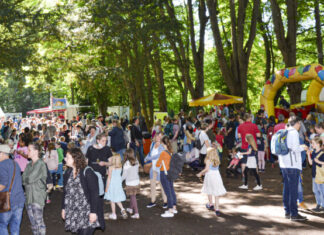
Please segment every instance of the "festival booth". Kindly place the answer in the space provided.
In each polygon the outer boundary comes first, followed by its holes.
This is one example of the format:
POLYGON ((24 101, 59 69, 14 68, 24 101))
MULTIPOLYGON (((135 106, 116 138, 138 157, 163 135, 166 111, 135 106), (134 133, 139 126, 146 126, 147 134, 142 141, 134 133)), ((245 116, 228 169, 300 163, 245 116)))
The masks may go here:
POLYGON ((324 100, 320 100, 320 94, 324 85, 324 69, 322 65, 318 64, 313 64, 305 66, 300 66, 282 69, 273 74, 271 78, 266 83, 263 88, 260 99, 260 103, 265 106, 264 107, 269 116, 275 116, 277 119, 279 114, 283 114, 287 119, 289 116, 289 111, 279 107, 274 107, 274 99, 279 89, 284 85, 291 83, 312 80, 308 89, 305 102, 299 104, 291 105, 290 111, 297 113, 301 112, 304 119, 313 108, 317 108, 320 112, 324 112, 324 100))
POLYGON ((243 103, 243 98, 241 97, 233 96, 224 94, 214 93, 212 94, 189 102, 189 106, 193 107, 200 106, 214 105, 215 106, 232 104, 236 104, 243 103))

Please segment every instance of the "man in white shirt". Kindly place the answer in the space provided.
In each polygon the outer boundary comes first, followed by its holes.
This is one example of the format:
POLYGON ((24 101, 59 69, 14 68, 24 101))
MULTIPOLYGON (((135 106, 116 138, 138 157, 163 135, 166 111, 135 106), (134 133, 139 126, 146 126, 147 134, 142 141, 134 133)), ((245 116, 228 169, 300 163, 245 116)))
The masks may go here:
POLYGON ((288 121, 287 146, 290 152, 286 155, 279 155, 278 157, 283 179, 283 200, 285 211, 285 217, 294 221, 306 220, 306 217, 301 216, 298 212, 297 204, 298 192, 298 187, 299 179, 302 168, 302 161, 301 152, 305 150, 304 145, 300 145, 299 134, 298 132, 301 126, 301 119, 295 116, 291 116, 288 121))

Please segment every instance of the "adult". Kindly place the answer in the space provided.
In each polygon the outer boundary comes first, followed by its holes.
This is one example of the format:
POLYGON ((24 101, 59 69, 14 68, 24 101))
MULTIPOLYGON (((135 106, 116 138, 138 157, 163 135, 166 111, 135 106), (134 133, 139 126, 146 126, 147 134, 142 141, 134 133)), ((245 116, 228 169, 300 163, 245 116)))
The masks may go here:
POLYGON ((11 190, 10 197, 10 203, 11 209, 7 212, 0 213, 0 235, 8 235, 8 227, 9 225, 11 235, 18 235, 20 232, 20 227, 22 216, 25 200, 24 192, 22 186, 21 171, 18 164, 14 160, 9 159, 10 147, 7 145, 0 145, 0 192, 7 192, 11 190))
POLYGON ((280 98, 279 105, 285 109, 289 109, 290 107, 290 103, 285 99, 284 98, 281 94, 280 98))
POLYGON ((280 114, 278 117, 278 125, 277 123, 274 127, 274 133, 278 132, 278 131, 286 128, 285 118, 283 114, 280 114))
POLYGON ((87 136, 86 142, 84 146, 83 145, 83 150, 81 150, 85 153, 87 153, 88 148, 93 145, 96 144, 96 140, 97 130, 95 126, 90 126, 89 129, 89 134, 87 136))
MULTIPOLYGON (((253 123, 252 122, 252 116, 248 113, 247 112, 244 116, 244 118, 245 122, 239 125, 237 130, 238 132, 238 136, 241 140, 242 145, 241 146, 241 150, 242 152, 246 152, 248 151, 248 147, 249 145, 246 139, 246 135, 249 134, 251 134, 254 138, 255 142, 257 142, 257 136, 260 137, 261 135, 257 125, 253 123)), ((242 172, 244 172, 247 161, 247 155, 243 155, 245 156, 241 159, 242 168, 242 172)))
POLYGON ((172 148, 170 139, 166 136, 164 136, 161 141, 163 147, 164 147, 165 151, 162 152, 156 164, 157 167, 161 167, 160 171, 161 183, 165 192, 167 196, 167 206, 168 210, 163 214, 161 216, 165 218, 171 217, 175 217, 173 215, 178 213, 176 208, 177 202, 176 196, 173 185, 173 181, 168 179, 167 177, 167 173, 168 169, 169 171, 171 158, 172 148))
POLYGON ((171 140, 172 149, 173 153, 177 153, 178 151, 178 138, 180 133, 180 129, 179 122, 178 118, 175 118, 173 121, 173 132, 172 130, 173 136, 171 140))
POLYGON ((207 153, 207 148, 211 147, 211 142, 206 132, 208 127, 208 125, 207 123, 203 123, 200 128, 201 130, 198 136, 198 138, 202 147, 199 151, 199 163, 201 167, 204 167, 205 165, 205 160, 207 153))
POLYGON ((298 131, 299 131, 301 124, 301 119, 295 116, 289 118, 288 122, 287 146, 289 150, 289 153, 285 155, 279 155, 279 166, 280 166, 283 178, 283 202, 285 210, 285 218, 293 220, 306 220, 306 217, 301 216, 298 212, 297 205, 298 190, 298 186, 300 178, 300 174, 302 170, 302 161, 301 152, 304 151, 304 147, 300 143, 298 131))
POLYGON ((113 127, 111 131, 107 134, 111 137, 111 148, 114 152, 119 153, 123 162, 123 156, 126 150, 126 144, 124 136, 124 132, 118 120, 114 119, 112 122, 113 127))
POLYGON ((112 153, 110 149, 107 145, 107 138, 105 134, 106 133, 102 133, 98 135, 97 135, 96 139, 97 143, 89 147, 87 153, 86 152, 86 157, 88 161, 88 165, 94 169, 96 171, 100 173, 104 181, 105 184, 106 182, 106 171, 108 166, 108 160, 112 155, 112 153))
POLYGON ((130 133, 131 135, 131 145, 134 150, 134 153, 138 152, 138 153, 140 157, 140 162, 143 167, 144 165, 144 156, 143 147, 144 139, 142 134, 142 130, 140 126, 140 121, 139 117, 135 117, 133 120, 133 124, 131 127, 130 133))
POLYGON ((225 144, 230 153, 232 153, 231 152, 235 145, 235 130, 236 128, 234 120, 235 120, 235 117, 232 113, 229 117, 229 121, 227 122, 225 134, 225 144))
MULTIPOLYGON (((145 159, 145 163, 146 162, 152 161, 152 166, 150 170, 150 179, 151 201, 147 206, 147 208, 151 208, 156 206, 156 190, 157 182, 160 182, 160 169, 156 165, 157 160, 159 159, 160 155, 164 150, 164 148, 161 142, 163 135, 162 133, 157 133, 154 138, 150 148, 150 152, 149 153, 145 159)), ((163 187, 161 187, 161 192, 164 204, 163 203, 163 208, 166 208, 167 198, 165 193, 163 189, 163 187)))
POLYGON ((322 140, 323 144, 324 142, 324 123, 322 122, 318 123, 315 125, 315 130, 318 135, 319 135, 322 140))
POLYGON ((23 174, 23 185, 25 186, 26 198, 26 204, 27 212, 30 221, 33 234, 41 235, 46 234, 46 227, 43 218, 43 210, 45 205, 46 193, 46 189, 47 169, 44 161, 40 159, 41 157, 41 147, 38 143, 33 143, 28 145, 28 158, 32 160, 27 166, 23 174))
POLYGON ((77 233, 81 235, 88 235, 93 234, 96 228, 99 227, 104 231, 105 225, 103 214, 103 200, 99 195, 99 190, 98 179, 93 170, 89 169, 85 170, 86 165, 87 165, 83 154, 79 148, 73 148, 68 150, 65 160, 66 164, 69 168, 64 175, 64 183, 62 205, 62 217, 65 221, 65 229, 74 233, 77 233))

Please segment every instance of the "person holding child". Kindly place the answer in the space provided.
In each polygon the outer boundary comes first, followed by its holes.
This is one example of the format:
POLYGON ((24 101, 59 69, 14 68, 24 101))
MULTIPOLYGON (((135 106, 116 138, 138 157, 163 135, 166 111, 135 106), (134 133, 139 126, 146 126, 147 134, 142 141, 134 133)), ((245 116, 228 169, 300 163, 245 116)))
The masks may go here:
POLYGON ((217 149, 213 148, 208 148, 207 151, 207 155, 205 161, 205 168, 198 175, 197 173, 197 177, 202 177, 202 175, 205 175, 204 181, 202 189, 202 193, 207 194, 209 203, 205 205, 207 209, 215 211, 216 215, 220 217, 219 201, 219 197, 224 195, 226 194, 226 190, 223 184, 223 183, 219 170, 220 161, 217 149), (213 203, 213 196, 215 201, 214 206, 213 203))

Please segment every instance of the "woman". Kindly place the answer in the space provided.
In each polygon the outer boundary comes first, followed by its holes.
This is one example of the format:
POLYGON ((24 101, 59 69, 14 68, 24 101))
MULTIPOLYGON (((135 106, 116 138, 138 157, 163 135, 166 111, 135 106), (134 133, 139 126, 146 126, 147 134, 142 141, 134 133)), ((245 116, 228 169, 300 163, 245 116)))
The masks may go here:
POLYGON ((32 231, 34 235, 46 234, 46 227, 43 218, 43 211, 45 203, 46 195, 46 189, 47 169, 45 163, 41 159, 41 147, 38 143, 33 143, 28 145, 28 158, 32 160, 27 166, 23 174, 23 185, 25 186, 26 198, 26 203, 27 213, 29 217, 31 224, 32 231))
POLYGON ((184 148, 183 148, 185 153, 191 152, 192 148, 193 148, 193 144, 195 140, 195 138, 192 125, 191 124, 187 124, 186 126, 184 142, 185 144, 184 143, 184 148))
POLYGON ((161 183, 165 192, 167 196, 167 205, 168 209, 164 214, 160 215, 165 218, 171 217, 175 217, 173 216, 178 213, 176 207, 177 201, 176 196, 173 185, 173 181, 168 179, 167 176, 168 169, 169 171, 171 158, 172 148, 170 139, 166 136, 164 136, 161 141, 161 143, 165 150, 161 153, 159 158, 156 164, 157 167, 161 167, 160 171, 161 183))
POLYGON ((28 157, 29 159, 28 152, 27 142, 24 134, 20 134, 19 137, 18 147, 16 153, 14 157, 14 159, 18 164, 21 170, 21 172, 24 172, 26 167, 28 163, 28 157))
POLYGON ((124 136, 124 132, 119 122, 119 121, 114 119, 112 122, 113 127, 111 131, 110 130, 108 134, 111 138, 111 147, 113 151, 119 154, 120 154, 122 160, 123 162, 123 154, 125 153, 126 149, 126 144, 124 136))
MULTIPOLYGON (((160 182, 160 170, 157 166, 156 168, 156 163, 164 149, 162 145, 161 144, 161 140, 163 136, 163 134, 161 133, 157 133, 154 138, 150 148, 150 152, 149 153, 145 159, 145 163, 146 162, 152 161, 152 166, 150 170, 150 175, 151 195, 151 203, 147 204, 147 208, 151 208, 156 206, 156 181, 160 182)), ((163 208, 166 209, 167 207, 167 198, 165 193, 162 187, 161 186, 161 191, 164 204, 163 203, 163 208)))
POLYGON ((62 208, 62 217, 65 221, 65 230, 82 235, 89 235, 94 233, 95 229, 99 227, 104 231, 105 225, 103 214, 103 202, 99 195, 99 191, 98 178, 91 168, 85 170, 86 164, 86 160, 80 149, 76 148, 67 150, 66 159, 65 157, 66 165, 70 168, 65 172, 63 181, 64 181, 62 208))
POLYGON ((104 181, 105 183, 106 181, 106 170, 109 165, 108 162, 108 158, 112 157, 112 153, 110 149, 107 145, 107 138, 105 134, 106 133, 102 133, 96 136, 96 144, 93 145, 88 148, 86 155, 86 157, 88 161, 88 165, 101 174, 104 181))

